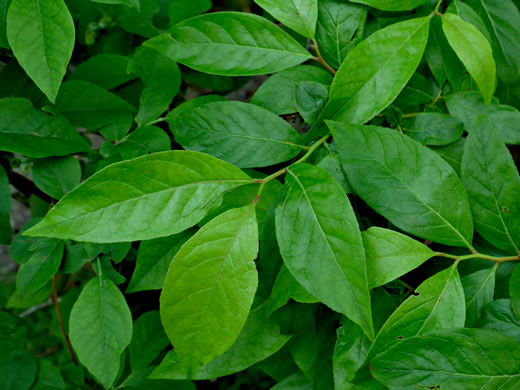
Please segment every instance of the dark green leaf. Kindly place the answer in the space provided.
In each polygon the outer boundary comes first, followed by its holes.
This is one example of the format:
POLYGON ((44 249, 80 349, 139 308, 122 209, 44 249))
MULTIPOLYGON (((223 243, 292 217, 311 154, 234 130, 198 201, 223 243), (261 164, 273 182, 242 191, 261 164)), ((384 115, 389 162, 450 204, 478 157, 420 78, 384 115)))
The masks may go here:
POLYGON ((0 245, 6 245, 10 244, 12 239, 13 233, 11 226, 10 218, 11 206, 11 193, 7 174, 2 166, 0 165, 0 245))
POLYGON ((304 81, 297 84, 294 90, 294 100, 298 111, 306 122, 312 125, 318 118, 322 110, 326 106, 328 95, 328 88, 326 85, 316 82, 308 81, 304 81))
POLYGON ((140 9, 140 0, 91 0, 91 1, 99 3, 112 4, 119 4, 124 5, 129 7, 133 7, 139 11, 140 9))
POLYGON ((520 177, 511 155, 487 116, 479 116, 475 122, 466 141, 462 165, 462 179, 468 194, 476 228, 480 235, 494 245, 505 250, 513 250, 520 254, 520 199, 518 195, 520 188, 520 177))
POLYGON ((167 274, 161 296, 161 319, 166 332, 175 348, 178 357, 185 367, 189 377, 195 374, 205 365, 221 355, 232 346, 244 326, 257 288, 258 278, 254 262, 258 252, 258 234, 256 218, 251 205, 243 208, 229 210, 209 222, 184 244, 174 258, 167 274))
POLYGON ((68 80, 83 80, 97 85, 105 89, 112 89, 138 77, 136 75, 130 74, 127 71, 130 62, 129 58, 121 55, 113 54, 98 54, 81 63, 69 77, 68 80))
POLYGON ((41 159, 35 160, 32 170, 33 180, 37 187, 54 198, 59 199, 65 194, 70 191, 75 187, 80 184, 81 178, 81 167, 79 161, 70 155, 69 157, 41 159))
MULTIPOLYGON (((174 60, 193 69, 212 74, 235 76, 255 75, 273 73, 301 63, 313 57, 289 35, 268 20, 254 14, 223 12, 202 15, 179 23, 172 27, 168 44, 164 45, 165 41, 161 42, 161 50, 165 56, 171 55, 174 60)), ((155 47, 155 41, 148 41, 144 46, 155 47)))
POLYGON ((367 272, 369 287, 372 288, 383 285, 394 280, 418 267, 427 260, 437 254, 425 245, 407 236, 392 230, 373 227, 362 233, 365 248, 367 265, 367 272))
POLYGON ((451 144, 445 146, 437 147, 430 147, 430 149, 437 153, 443 159, 452 167, 459 177, 461 176, 461 170, 462 160, 465 142, 467 138, 462 138, 457 141, 451 144))
POLYGON ((15 56, 28 75, 45 94, 51 102, 55 101, 59 89, 74 47, 75 33, 73 20, 63 0, 12 0, 7 16, 7 38, 15 56))
POLYGON ((131 343, 129 349, 130 366, 134 372, 146 367, 159 355, 159 353, 169 345, 169 341, 162 327, 160 316, 158 311, 150 311, 143 314, 135 321, 131 343))
MULTIPOLYGON (((291 336, 281 334, 279 327, 275 320, 271 317, 266 317, 265 305, 251 311, 242 331, 231 348, 213 361, 203 367, 193 378, 198 380, 215 378, 232 374, 243 370, 263 360, 272 355, 282 348, 291 336)), ((178 380, 187 378, 187 372, 174 351, 168 353, 162 362, 151 375, 150 378, 161 379, 167 379, 178 380)))
POLYGON ((13 351, 3 351, 0 355, 0 382, 3 388, 7 390, 25 390, 30 388, 36 378, 37 370, 37 361, 32 354, 24 350, 15 350, 13 351))
POLYGON ((276 211, 276 231, 281 254, 287 267, 299 283, 314 296, 333 309, 345 315, 361 326, 370 339, 374 336, 370 308, 370 301, 362 240, 357 221, 349 201, 339 183, 328 173, 320 168, 305 164, 299 164, 289 169, 286 181, 288 188, 286 197, 281 208, 276 211))
POLYGON ((431 145, 438 146, 450 144, 461 138, 464 131, 464 124, 457 119, 441 113, 428 113, 419 113, 412 118, 403 122, 403 128, 408 136, 417 141, 425 145, 431 145))
POLYGON ((354 2, 368 5, 375 8, 382 10, 389 11, 404 11, 411 10, 425 4, 429 2, 429 0, 351 0, 354 2))
POLYGON ((120 355, 129 344, 132 337, 132 317, 124 297, 116 286, 109 280, 99 276, 90 280, 84 288, 72 309, 70 316, 70 340, 80 361, 96 378, 105 388, 109 388, 114 383, 120 367, 120 355))
POLYGON ((192 236, 194 232, 193 228, 181 233, 166 237, 142 241, 138 250, 135 270, 126 291, 128 293, 146 290, 157 289, 162 289, 163 284, 170 264, 175 255, 183 244, 192 236))
POLYGON ((98 260, 91 265, 93 269, 96 274, 102 276, 106 279, 112 281, 116 285, 120 285, 126 281, 125 277, 115 270, 110 258, 106 255, 102 255, 97 259, 98 260))
POLYGON ((185 111, 170 122, 171 128, 177 142, 186 149, 207 153, 243 168, 268 166, 289 160, 305 149, 298 134, 288 123, 269 111, 251 104, 227 101, 210 103, 185 111))
POLYGON ((480 389, 484 388, 495 389, 513 389, 520 385, 520 346, 508 337, 494 331, 479 329, 457 329, 436 331, 424 336, 414 337, 397 344, 377 357, 371 362, 372 372, 377 379, 388 386, 403 388, 430 387, 440 386, 452 389, 480 389))
POLYGON ((90 151, 89 145, 73 127, 63 118, 50 116, 34 108, 29 100, 22 98, 6 98, 0 100, 0 150, 13 152, 36 158, 54 156, 62 156, 74 153, 90 151))
POLYGON ((178 66, 175 62, 164 56, 155 50, 145 47, 139 47, 134 56, 131 65, 142 80, 146 86, 140 97, 139 111, 135 119, 138 124, 142 126, 155 119, 165 111, 179 91, 181 82, 181 74, 178 66))
POLYGON ((513 310, 518 320, 520 320, 520 266, 517 265, 511 277, 509 284, 509 290, 511 298, 511 302, 513 310))
POLYGON ((212 6, 212 0, 199 0, 195 1, 189 0, 171 0, 169 3, 169 13, 171 26, 182 21, 193 17, 203 13, 209 10, 212 6))
POLYGON ((473 223, 467 196, 460 180, 451 167, 441 158, 429 149, 397 131, 373 126, 347 125, 337 122, 328 122, 338 146, 340 160, 352 186, 358 195, 374 209, 401 229, 420 237, 449 245, 471 247, 473 232, 473 223))
POLYGON ((491 47, 488 41, 478 29, 471 24, 462 20, 459 16, 448 13, 442 16, 442 24, 443 30, 449 43, 465 66, 479 87, 486 103, 490 104, 495 88, 496 68, 491 47))
POLYGON ((388 106, 397 96, 405 86, 415 71, 423 55, 428 36, 430 17, 409 20, 394 24, 378 31, 355 47, 346 57, 335 77, 330 89, 330 99, 321 116, 322 119, 333 119, 347 123, 365 123, 388 106))
POLYGON ((73 239, 78 241, 103 242, 121 242, 152 239, 178 233, 194 225, 202 219, 214 203, 218 203, 223 193, 229 190, 253 182, 248 176, 237 168, 210 156, 195 152, 181 151, 170 151, 145 156, 112 165, 100 171, 65 196, 46 216, 41 223, 25 233, 32 235, 73 239))
POLYGON ((492 302, 484 307, 482 314, 479 320, 479 327, 486 329, 494 330, 513 339, 518 343, 520 343, 520 322, 513 311, 512 306, 512 302, 508 299, 500 299, 492 302))
POLYGON ((479 318, 482 312, 482 308, 493 300, 493 298, 495 287, 495 276, 497 267, 497 263, 495 266, 472 273, 463 277, 461 280, 464 291, 466 302, 466 327, 475 327, 479 325, 479 318))
POLYGON ((325 170, 333 176, 338 182, 342 187, 344 191, 348 194, 353 192, 351 187, 340 163, 337 153, 331 153, 326 156, 316 165, 325 170))
POLYGON ((140 127, 131 132, 125 139, 125 141, 120 145, 119 152, 124 159, 130 159, 142 156, 151 153, 171 150, 171 142, 169 136, 161 128, 153 126, 146 126, 144 127, 140 127))
POLYGON ((39 359, 38 375, 35 383, 31 390, 49 390, 66 389, 66 384, 60 371, 57 367, 48 360, 44 359, 39 359))
POLYGON ((298 112, 294 98, 294 90, 298 83, 302 81, 314 81, 328 86, 332 81, 332 75, 323 69, 314 66, 306 65, 300 65, 275 74, 265 81, 256 92, 251 101, 251 103, 258 105, 278 115, 282 115, 294 113, 298 112))
POLYGON ((7 40, 6 29, 6 21, 8 8, 11 2, 11 0, 0 0, 0 47, 2 48, 9 49, 9 45, 7 40))
POLYGON ((316 39, 321 54, 328 63, 337 70, 350 50, 363 38, 364 26, 367 15, 367 12, 365 7, 340 0, 320 0, 318 3, 318 22, 316 30, 316 39))
POLYGON ((305 37, 313 39, 315 35, 316 24, 318 16, 318 0, 293 0, 289 1, 283 0, 255 0, 256 3, 268 12, 275 18, 287 26, 305 37))

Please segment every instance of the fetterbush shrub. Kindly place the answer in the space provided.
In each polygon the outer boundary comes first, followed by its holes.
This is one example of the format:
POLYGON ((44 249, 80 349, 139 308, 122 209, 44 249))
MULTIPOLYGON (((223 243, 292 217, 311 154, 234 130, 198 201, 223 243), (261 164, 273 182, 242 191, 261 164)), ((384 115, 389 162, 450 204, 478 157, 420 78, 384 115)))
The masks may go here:
POLYGON ((514 0, 298 0, 212 1, 208 0, 0 0, 0 160, 0 243, 11 244, 9 255, 20 264, 15 282, 2 281, 0 324, 0 389, 132 388, 137 389, 251 388, 296 389, 519 389, 520 381, 520 237, 520 177, 515 163, 520 137, 520 13, 514 0), (29 206, 33 218, 12 238, 10 215, 12 197, 29 206))

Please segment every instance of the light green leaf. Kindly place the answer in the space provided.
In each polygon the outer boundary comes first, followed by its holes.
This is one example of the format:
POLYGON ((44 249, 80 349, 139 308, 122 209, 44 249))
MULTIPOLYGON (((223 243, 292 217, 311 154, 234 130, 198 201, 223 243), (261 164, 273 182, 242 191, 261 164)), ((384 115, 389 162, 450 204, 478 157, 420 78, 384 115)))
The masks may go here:
POLYGON ((338 149, 341 163, 355 192, 371 207, 401 229, 422 238, 449 245, 471 247, 473 232, 473 224, 468 199, 461 181, 448 163, 429 149, 406 136, 393 130, 374 126, 348 125, 337 122, 327 122, 333 133, 338 149))
POLYGON ((394 280, 418 267, 426 261, 437 254, 425 245, 407 236, 392 230, 375 227, 372 227, 362 234, 365 249, 367 265, 367 272, 369 287, 372 288, 383 285, 394 280))
POLYGON ((402 127, 406 134, 413 139, 425 145, 439 146, 453 143, 462 137, 464 130, 464 124, 456 118, 441 113, 427 112, 419 113, 414 117, 403 122, 402 127))
POLYGON ((371 362, 372 372, 376 379, 384 384, 393 388, 411 389, 419 386, 429 388, 441 386, 450 389, 516 389, 520 384, 520 346, 508 337, 494 331, 479 329, 456 329, 436 331, 423 336, 414 337, 397 344, 377 357, 371 362))
POLYGON ((301 63, 311 58, 311 54, 301 46, 287 33, 266 19, 257 15, 247 13, 219 12, 205 14, 176 24, 170 29, 171 35, 166 41, 163 37, 157 46, 157 40, 146 41, 145 46, 152 47, 182 64, 199 71, 212 74, 234 76, 244 76, 274 73, 301 63))
POLYGON ((17 153, 36 158, 54 156, 62 156, 70 154, 89 151, 90 147, 83 137, 62 117, 54 117, 46 114, 39 110, 35 109, 29 100, 22 98, 6 98, 0 100, 0 150, 17 153))
POLYGON ((170 25, 176 24, 182 21, 193 17, 203 13, 210 10, 212 6, 212 0, 199 0, 195 1, 189 0, 169 0, 169 9, 170 25))
POLYGON ((509 289, 511 298, 511 302, 513 310, 518 320, 520 320, 520 265, 517 265, 510 279, 509 285, 509 289))
POLYGON ((25 71, 50 100, 54 103, 74 47, 75 35, 74 22, 63 0, 12 0, 7 15, 7 36, 9 44, 16 58, 25 71))
POLYGON ((169 341, 162 327, 159 311, 148 311, 140 316, 135 322, 133 330, 132 340, 129 349, 129 354, 130 366, 134 372, 146 367, 159 355, 159 353, 169 345, 169 341))
POLYGON ((9 245, 12 239, 13 233, 10 220, 11 202, 11 194, 8 176, 3 167, 0 164, 0 245, 9 245))
POLYGON ((80 184, 81 178, 81 166, 78 160, 71 156, 66 157, 39 159, 35 161, 32 169, 33 179, 37 187, 54 198, 59 199, 66 193, 70 191, 75 187, 80 184))
POLYGON ((499 76, 506 84, 511 85, 520 82, 520 43, 518 39, 510 39, 520 35, 520 13, 517 5, 510 0, 468 0, 469 5, 474 8, 482 18, 491 36, 491 44, 496 63, 499 76))
POLYGON ((194 236, 183 245, 173 260, 166 277, 160 300, 160 310, 163 326, 189 376, 196 374, 200 368, 221 355, 232 346, 242 329, 249 313, 258 283, 258 277, 254 261, 258 252, 258 234, 256 218, 252 205, 242 208, 229 210, 214 219, 201 228, 194 236))
POLYGON ((453 0, 447 8, 446 12, 454 13, 462 18, 465 21, 472 24, 474 26, 484 35, 489 42, 491 42, 491 36, 483 20, 477 12, 467 4, 462 2, 461 0, 453 0))
POLYGON ((241 168, 260 167, 272 165, 289 160, 305 150, 306 146, 300 145, 301 138, 291 125, 276 115, 255 105, 239 102, 226 101, 209 103, 184 112, 169 122, 176 141, 186 149, 207 153, 231 163, 241 168))
POLYGON ((346 315, 360 326, 370 339, 374 336, 370 308, 370 298, 366 273, 363 245, 357 221, 349 201, 339 183, 328 173, 320 168, 305 164, 299 164, 290 168, 286 180, 288 188, 286 197, 281 208, 276 211, 276 233, 284 263, 299 283, 314 296, 334 310, 346 315))
POLYGON ((465 276, 461 280, 464 291, 466 302, 466 327, 470 328, 479 326, 479 319, 482 312, 482 308, 493 300, 493 296, 495 291, 495 277, 498 263, 487 269, 483 269, 465 276))
MULTIPOLYGON (((269 357, 281 349, 286 343, 290 339, 289 335, 281 334, 279 326, 274 318, 266 316, 266 306, 264 305, 252 310, 240 334, 233 345, 225 353, 206 365, 192 377, 196 380, 202 380, 211 379, 232 374, 243 370, 269 357)), ((169 352, 161 363, 149 377, 153 379, 165 379, 178 380, 187 378, 187 372, 175 352, 169 352)))
POLYGON ((272 15, 276 19, 298 33, 310 39, 314 39, 317 19, 318 17, 318 0, 254 0, 257 4, 272 15))
POLYGON ((0 382, 5 390, 29 389, 35 380, 37 372, 37 361, 33 354, 24 350, 15 350, 11 351, 3 351, 0 355, 0 382))
POLYGON ((448 13, 442 16, 442 24, 443 30, 450 45, 478 85, 486 103, 490 104, 495 88, 496 68, 491 47, 488 41, 478 29, 471 24, 462 20, 459 16, 448 13))
POLYGON ((123 5, 135 8, 138 12, 140 9, 140 0, 89 0, 97 3, 114 4, 118 4, 123 5))
POLYGON ((255 93, 251 100, 252 103, 262 107, 278 115, 284 115, 298 112, 294 98, 294 89, 299 82, 304 81, 314 81, 328 86, 332 81, 332 75, 324 69, 309 65, 300 65, 277 73, 267 79, 255 93))
POLYGON ((508 299, 499 299, 490 303, 483 308, 482 314, 479 320, 479 327, 481 328, 494 330, 513 339, 518 343, 520 343, 520 320, 516 317, 512 307, 512 302, 508 299))
POLYGON ((363 37, 364 26, 367 15, 367 11, 365 7, 340 0, 319 0, 318 5, 318 23, 316 29, 316 40, 321 54, 330 66, 336 69, 340 66, 346 56, 363 37))
POLYGON ((422 335, 430 331, 439 329, 463 327, 465 322, 466 306, 464 292, 457 269, 457 263, 427 279, 416 289, 415 294, 406 299, 392 314, 385 323, 377 335, 370 349, 367 360, 387 349, 393 344, 404 338, 405 339, 418 335, 422 335))
POLYGON ((128 293, 136 292, 146 290, 161 290, 170 264, 175 255, 183 244, 193 235, 194 230, 190 229, 180 233, 166 237, 142 241, 138 249, 135 269, 126 291, 128 293))
POLYGON ((90 280, 84 288, 74 305, 70 314, 69 333, 71 343, 80 361, 105 388, 109 388, 113 385, 120 367, 120 355, 129 344, 132 337, 132 317, 124 297, 117 287, 109 280, 99 276, 90 280))
POLYGON ((138 124, 142 126, 155 119, 165 111, 179 91, 181 83, 181 74, 178 66, 175 62, 159 53, 155 50, 145 47, 138 47, 131 64, 146 86, 140 97, 139 111, 135 119, 138 124))
POLYGON ((291 298, 298 302, 303 303, 315 303, 320 301, 314 297, 304 288, 300 285, 284 264, 282 266, 274 283, 272 291, 267 304, 268 306, 267 312, 270 314, 281 307, 288 303, 291 298))
POLYGON ((470 203, 476 229, 482 237, 494 245, 500 248, 520 253, 520 199, 518 195, 520 188, 520 176, 510 153, 491 123, 487 117, 479 116, 475 122, 465 144, 462 166, 462 179, 469 196, 470 203))
POLYGON ((68 76, 68 80, 83 80, 99 86, 104 89, 111 89, 137 78, 137 75, 128 73, 127 71, 130 61, 129 57, 115 54, 107 54, 103 53, 91 57, 77 66, 76 70, 68 76))
POLYGON ((194 225, 202 219, 215 203, 219 202, 223 193, 239 186, 252 183, 252 179, 236 167, 210 156, 196 152, 182 151, 168 151, 149 155, 111 165, 101 170, 63 197, 41 222, 25 233, 29 235, 73 239, 79 241, 100 242, 120 242, 152 239, 179 233, 194 225))
POLYGON ((132 122, 132 114, 136 109, 124 100, 96 85, 89 82, 76 80, 63 83, 56 101, 56 109, 68 119, 75 127, 84 127, 90 130, 106 129, 111 133, 103 135, 113 140, 118 140, 125 136, 130 129, 132 122))
POLYGON ((415 71, 421 60, 428 38, 430 17, 426 17, 408 20, 391 25, 376 32, 358 45, 348 54, 337 73, 331 86, 329 102, 321 115, 321 119, 332 119, 349 123, 365 123, 387 107, 398 95, 405 86, 415 71))
POLYGON ((62 260, 64 249, 64 242, 60 240, 50 239, 41 239, 34 244, 38 246, 27 261, 21 265, 17 273, 16 281, 17 291, 22 295, 32 295, 41 288, 48 283, 57 272, 62 260))
POLYGON ((297 84, 294 90, 294 100, 298 111, 304 120, 309 124, 315 123, 327 102, 328 94, 328 87, 325 85, 317 82, 307 81, 302 81, 297 84))
POLYGON ((368 5, 374 8, 386 11, 406 11, 411 10, 417 8, 422 5, 426 4, 430 2, 430 0, 351 0, 354 2, 368 5))

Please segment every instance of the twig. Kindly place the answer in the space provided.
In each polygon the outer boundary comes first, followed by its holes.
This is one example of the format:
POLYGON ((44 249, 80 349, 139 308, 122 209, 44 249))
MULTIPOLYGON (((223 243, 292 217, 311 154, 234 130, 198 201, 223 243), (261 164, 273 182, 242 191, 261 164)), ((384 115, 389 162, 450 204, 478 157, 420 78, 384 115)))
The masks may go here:
POLYGON ((53 276, 52 281, 52 299, 54 303, 58 320, 60 327, 61 331, 63 335, 69 352, 75 365, 78 365, 78 363, 75 356, 68 336, 65 329, 59 307, 58 297, 56 285, 56 278, 57 277, 53 276))

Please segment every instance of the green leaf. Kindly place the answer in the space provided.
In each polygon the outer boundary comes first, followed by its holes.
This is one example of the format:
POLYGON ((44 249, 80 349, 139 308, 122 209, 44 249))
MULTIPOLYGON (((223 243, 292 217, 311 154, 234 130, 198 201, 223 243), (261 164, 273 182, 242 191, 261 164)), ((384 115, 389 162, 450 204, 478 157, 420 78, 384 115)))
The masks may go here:
POLYGON ((462 138, 457 141, 451 144, 443 146, 437 147, 429 147, 436 153, 448 163, 452 167, 459 177, 461 176, 461 167, 464 148, 466 138, 462 138))
POLYGON ((159 53, 155 50, 145 47, 138 47, 131 64, 146 86, 140 97, 139 111, 135 119, 138 124, 142 126, 155 119, 165 111, 179 91, 181 83, 181 74, 178 66, 175 62, 159 53))
POLYGON ((503 388, 514 389, 520 385, 520 346, 508 337, 493 331, 481 329, 455 329, 431 332, 427 335, 408 339, 392 347, 377 357, 371 362, 372 372, 376 379, 388 386, 395 388, 435 387, 439 386, 451 389, 480 389, 484 388, 495 389, 503 388))
POLYGON ((346 56, 363 37, 364 26, 367 15, 367 11, 365 7, 340 0, 319 0, 318 5, 318 20, 316 30, 316 40, 321 54, 330 66, 336 69, 340 66, 346 56))
POLYGON ((251 205, 243 208, 229 210, 208 223, 183 245, 171 263, 163 288, 160 301, 161 318, 164 328, 189 376, 196 374, 200 368, 224 353, 234 343, 245 323, 257 288, 258 278, 254 261, 258 252, 258 234, 256 218, 251 205))
POLYGON ((102 275, 106 279, 112 281, 115 285, 119 285, 125 282, 126 278, 117 271, 115 270, 112 262, 109 256, 103 255, 97 259, 97 261, 92 264, 92 268, 97 275, 102 275))
POLYGON ((120 355, 129 344, 132 337, 132 317, 124 297, 117 287, 112 282, 101 275, 90 280, 84 288, 74 305, 70 314, 69 333, 72 345, 80 361, 105 388, 109 388, 113 385, 120 367, 120 355))
POLYGON ((34 184, 44 192, 56 199, 60 199, 65 194, 70 191, 75 187, 80 184, 81 178, 81 167, 79 161, 72 156, 41 159, 35 160, 32 170, 34 184))
POLYGON ((476 229, 482 237, 494 245, 505 250, 513 250, 520 254, 520 199, 518 195, 520 188, 520 177, 512 157, 500 137, 487 117, 479 116, 475 122, 465 144, 462 166, 462 179, 469 196, 470 203, 476 229))
POLYGON ((483 310, 482 315, 479 320, 479 327, 486 329, 494 330, 513 339, 518 343, 520 343, 520 322, 513 311, 512 306, 512 302, 508 299, 500 299, 492 302, 484 307, 483 310))
POLYGON ((353 192, 351 187, 340 163, 337 153, 330 153, 323 158, 317 165, 319 167, 323 169, 332 175, 338 182, 342 187, 345 193, 349 194, 353 192))
POLYGON ((346 315, 360 326, 370 339, 374 336, 370 308, 370 298, 366 273, 363 245, 356 218, 349 201, 339 183, 328 173, 320 168, 305 164, 299 164, 289 169, 286 184, 288 188, 286 197, 281 208, 276 211, 276 233, 284 263, 299 283, 314 296, 334 310, 346 315))
MULTIPOLYGON (((196 380, 211 379, 232 374, 243 370, 269 357, 281 349, 286 343, 290 339, 289 335, 281 334, 279 325, 273 317, 266 317, 266 306, 264 305, 251 311, 251 312, 240 334, 232 346, 225 353, 206 365, 192 377, 196 380)), ((178 357, 174 351, 170 351, 161 363, 149 377, 153 379, 166 379, 177 380, 188 378, 187 372, 178 357)))
POLYGON ((513 310, 518 320, 520 320, 520 266, 517 265, 511 277, 509 284, 509 290, 511 298, 511 302, 513 310))
POLYGON ((254 0, 257 4, 272 15, 276 19, 288 27, 307 38, 314 39, 318 14, 318 0, 254 0))
POLYGON ((374 8, 386 11, 406 11, 411 10, 417 8, 422 5, 426 4, 430 2, 429 0, 351 0, 354 2, 368 5, 374 8))
POLYGON ((118 140, 125 136, 130 129, 132 122, 132 113, 135 112, 135 108, 125 101, 117 96, 92 83, 77 80, 64 82, 56 101, 56 109, 68 119, 75 127, 84 127, 90 130, 96 130, 106 128, 110 133, 104 135, 113 140, 118 140))
POLYGON ((50 100, 54 103, 74 47, 75 35, 74 22, 63 0, 12 0, 7 15, 7 36, 9 44, 16 58, 25 71, 50 100))
POLYGON ((377 335, 369 351, 368 360, 381 352, 386 350, 393 344, 400 340, 422 335, 430 331, 439 329, 463 327, 465 322, 466 306, 464 292, 457 269, 457 263, 427 279, 416 289, 415 294, 406 299, 392 314, 385 323, 377 335))
POLYGON ((171 0, 169 3, 169 10, 170 24, 173 25, 178 23, 182 21, 193 17, 203 13, 210 10, 212 6, 212 0, 199 0, 195 1, 189 0, 171 0))
POLYGON ((47 390, 66 389, 66 384, 60 371, 56 366, 49 361, 45 359, 39 359, 38 375, 35 383, 31 390, 47 390))
POLYGON ((64 241, 53 239, 41 239, 35 243, 36 249, 25 263, 21 265, 18 271, 16 281, 17 291, 22 295, 33 295, 41 288, 48 283, 57 272, 62 260, 64 249, 64 241))
POLYGON ((175 107, 172 111, 170 111, 166 117, 166 122, 170 123, 179 116, 183 113, 192 109, 209 103, 221 101, 227 101, 223 96, 219 95, 202 95, 204 96, 199 96, 195 98, 184 102, 175 107))
POLYGON ((210 156, 195 152, 181 151, 169 151, 140 157, 136 159, 110 165, 98 172, 66 195, 62 199, 46 216, 41 223, 24 233, 29 235, 73 239, 79 241, 102 242, 120 242, 153 239, 181 232, 194 225, 202 219, 214 203, 219 202, 222 194, 229 190, 253 182, 245 173, 229 164, 210 156))
POLYGON ((518 9, 518 4, 515 5, 512 0, 468 0, 469 5, 475 9, 482 18, 491 36, 491 44, 497 67, 498 75, 506 84, 511 85, 517 83, 520 79, 520 42, 516 39, 510 39, 520 35, 520 13, 518 9))
POLYGON ((450 144, 456 141, 462 137, 464 130, 464 124, 456 118, 441 113, 425 112, 418 114, 412 118, 403 122, 402 126, 407 135, 413 139, 425 145, 429 145, 438 146, 450 144))
POLYGON ((338 149, 341 163, 355 192, 371 207, 401 229, 422 238, 449 245, 471 247, 473 232, 473 223, 467 195, 460 180, 449 164, 429 149, 406 136, 393 130, 374 126, 348 125, 337 122, 327 122, 333 133, 338 149))
POLYGON ((520 144, 520 112, 513 107, 505 105, 499 105, 497 100, 493 99, 491 105, 486 105, 480 93, 468 91, 461 91, 447 96, 445 100, 450 114, 456 118, 464 122, 465 130, 470 133, 473 125, 478 115, 484 115, 488 117, 490 122, 501 136, 504 142, 508 144, 520 144))
POLYGON ((442 24, 443 30, 450 45, 454 50, 469 72, 478 85, 486 103, 490 104, 495 88, 496 67, 491 47, 488 41, 478 29, 471 24, 462 20, 459 16, 448 13, 442 16, 442 24))
POLYGON ((170 122, 171 129, 174 134, 176 142, 186 149, 207 153, 231 163, 241 168, 260 167, 272 165, 289 160, 305 150, 306 146, 300 145, 301 141, 300 137, 291 125, 274 114, 262 108, 247 103, 227 101, 210 103, 185 111, 170 122))
POLYGON ((119 146, 119 151, 123 159, 130 159, 139 157, 151 153, 166 151, 171 150, 171 142, 169 136, 161 128, 154 126, 146 126, 137 128, 126 137, 124 142, 119 146))
POLYGON ((90 0, 97 3, 112 4, 117 4, 135 8, 138 12, 140 9, 140 0, 90 0))
POLYGON ((268 301, 268 307, 267 312, 270 314, 281 307, 288 303, 291 298, 298 302, 303 303, 315 303, 319 301, 314 297, 304 288, 299 284, 284 264, 282 266, 274 283, 272 291, 268 301))
MULTIPOLYGON (((174 60, 182 64, 199 71, 212 74, 234 76, 244 76, 274 73, 301 63, 313 57, 289 35, 274 24, 262 17, 252 14, 228 12, 219 12, 206 14, 179 23, 170 28, 171 36, 167 45, 161 45, 163 55, 171 55, 174 60)), ((148 41, 145 46, 154 47, 154 41, 148 41)))
POLYGON ((2 48, 9 49, 9 46, 6 33, 6 21, 8 8, 11 2, 11 0, 0 0, 0 47, 2 48))
POLYGON ((186 381, 177 381, 149 379, 149 375, 153 372, 156 367, 155 366, 151 366, 132 373, 125 380, 117 389, 134 390, 171 390, 172 386, 176 390, 195 390, 197 389, 195 385, 192 381, 184 380, 186 381))
POLYGON ((318 118, 322 110, 326 106, 328 95, 328 88, 326 85, 316 82, 308 81, 304 81, 297 84, 294 90, 294 100, 298 111, 306 122, 312 125, 318 118))
POLYGON ((37 361, 33 354, 23 350, 16 350, 12 351, 3 351, 0 355, 0 382, 5 390, 29 389, 35 380, 37 372, 37 361))
POLYGON ((125 56, 114 54, 107 54, 103 53, 91 57, 77 66, 76 70, 68 76, 68 80, 82 80, 95 84, 104 89, 112 89, 136 78, 136 74, 129 74, 127 70, 131 60, 125 56))
POLYGON ((383 285, 394 280, 418 267, 426 261, 437 254, 425 245, 407 236, 392 230, 375 227, 372 227, 362 234, 366 255, 368 283, 370 288, 372 288, 383 285))
POLYGON ((136 266, 132 277, 126 291, 128 293, 136 292, 146 290, 161 290, 170 264, 175 255, 183 244, 193 235, 194 230, 190 229, 181 233, 166 237, 159 238, 151 240, 142 241, 137 252, 136 266))
POLYGON ((300 65, 277 73, 267 79, 254 94, 251 103, 262 107, 278 115, 284 115, 298 112, 294 96, 294 90, 298 83, 302 81, 314 81, 328 86, 332 81, 332 75, 323 69, 309 65, 300 65))
POLYGON ((446 11, 460 16, 460 18, 476 27, 486 38, 491 43, 491 36, 484 22, 477 12, 467 4, 462 2, 461 0, 453 0, 448 7, 446 11))
POLYGON ((495 277, 498 264, 496 264, 492 267, 475 272, 465 276, 461 280, 464 290, 466 302, 466 327, 470 328, 479 326, 479 319, 482 312, 482 308, 487 304, 493 301, 493 297, 495 288, 495 277))
POLYGON ((162 327, 159 311, 150 311, 141 315, 135 322, 133 330, 132 340, 129 349, 130 366, 134 372, 146 367, 153 362, 153 361, 160 353, 164 349, 169 345, 169 341, 162 327))
POLYGON ((46 114, 39 110, 35 109, 29 100, 22 98, 6 98, 0 100, 0 150, 17 153, 36 158, 54 156, 62 156, 70 154, 89 151, 90 147, 83 137, 62 117, 54 117, 46 114))
POLYGON ((10 220, 11 204, 11 194, 8 176, 3 167, 0 164, 0 245, 9 245, 12 239, 13 233, 10 220))
POLYGON ((332 119, 349 123, 365 123, 387 107, 398 95, 405 86, 415 71, 423 55, 428 36, 430 17, 426 17, 408 20, 391 25, 376 32, 358 45, 348 54, 337 73, 331 86, 329 102, 321 115, 321 119, 332 119))

